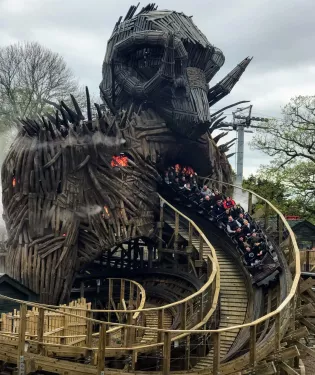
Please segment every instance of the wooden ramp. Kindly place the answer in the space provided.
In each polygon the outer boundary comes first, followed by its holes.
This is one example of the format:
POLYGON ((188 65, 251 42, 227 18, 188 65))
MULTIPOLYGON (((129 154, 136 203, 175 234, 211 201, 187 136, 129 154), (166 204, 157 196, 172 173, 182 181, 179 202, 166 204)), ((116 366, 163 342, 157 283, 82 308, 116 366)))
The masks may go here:
MULTIPOLYGON (((215 246, 216 252, 220 267, 220 323, 219 328, 224 328, 237 325, 244 323, 247 314, 248 298, 244 276, 233 258, 229 256, 217 239, 215 237, 208 240, 215 246)), ((228 353, 236 338, 240 330, 237 331, 222 333, 221 337, 220 356, 222 359, 228 353)), ((194 368, 197 370, 212 367, 213 361, 213 353, 211 350, 207 356, 200 360, 194 368)), ((182 223, 179 224, 179 235, 186 240, 189 241, 189 229, 182 223)), ((202 249, 204 258, 211 254, 210 247, 209 249, 205 244, 202 249)), ((165 223, 169 225, 172 229, 175 229, 175 223, 171 220, 166 218, 165 223)), ((199 240, 193 238, 192 243, 196 250, 199 250, 199 240)))

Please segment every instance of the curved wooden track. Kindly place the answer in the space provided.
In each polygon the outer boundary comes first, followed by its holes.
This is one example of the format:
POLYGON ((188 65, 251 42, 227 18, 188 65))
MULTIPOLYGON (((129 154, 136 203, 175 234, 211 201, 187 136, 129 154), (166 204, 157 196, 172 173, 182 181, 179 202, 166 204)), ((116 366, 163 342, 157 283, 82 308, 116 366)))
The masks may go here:
MULTIPOLYGON (((163 291, 154 296, 147 293, 144 307, 139 305, 139 296, 132 302, 133 293, 125 295, 125 283, 121 283, 120 306, 125 306, 123 300, 129 298, 129 308, 102 310, 110 315, 114 313, 121 318, 121 322, 93 320, 93 311, 71 307, 63 308, 17 301, 22 305, 16 331, 0 330, 0 360, 17 364, 19 368, 26 367, 26 371, 42 369, 49 372, 72 375, 94 374, 101 375, 105 369, 106 374, 151 373, 167 375, 171 373, 202 374, 238 374, 243 371, 260 375, 277 373, 281 368, 293 374, 292 364, 286 360, 300 356, 293 340, 285 337, 288 328, 295 334, 295 297, 300 275, 300 260, 295 238, 283 215, 266 200, 265 224, 268 223, 268 213, 273 210, 289 232, 289 238, 282 242, 282 226, 280 236, 271 236, 275 247, 277 242, 280 246, 277 252, 283 270, 278 282, 270 285, 267 293, 252 287, 245 269, 235 257, 230 243, 219 238, 212 224, 202 222, 187 216, 188 210, 179 210, 161 197, 160 221, 158 229, 159 247, 158 257, 163 256, 163 235, 165 230, 168 234, 168 245, 164 251, 174 257, 185 255, 190 259, 188 270, 204 284, 197 291, 175 302, 163 301, 163 291), (60 330, 48 337, 44 332, 44 317, 58 312, 66 321, 75 317, 77 324, 84 327, 86 334, 76 335, 82 340, 76 346, 64 345, 65 335, 60 330), (39 317, 31 335, 28 319, 27 305, 37 308, 39 317), (146 370, 138 364, 149 353, 160 356, 154 367, 146 370), (118 346, 111 346, 112 337, 110 331, 119 328, 122 339, 118 346), (72 363, 80 357, 91 358, 89 364, 72 363), (59 359, 50 358, 51 353, 63 353, 59 359), (31 349, 25 350, 25 339, 30 343, 31 349), (100 326, 99 333, 93 333, 93 328, 100 326), (221 317, 217 325, 217 313, 221 317), (134 304, 140 308, 132 310, 134 304)), ((170 296, 180 296, 183 289, 173 277, 164 275, 170 296)), ((154 277, 144 282, 149 291, 154 285, 154 277)), ((68 326, 68 336, 75 337, 74 329, 68 326)), ((0 299, 8 299, 1 295, 0 299)))

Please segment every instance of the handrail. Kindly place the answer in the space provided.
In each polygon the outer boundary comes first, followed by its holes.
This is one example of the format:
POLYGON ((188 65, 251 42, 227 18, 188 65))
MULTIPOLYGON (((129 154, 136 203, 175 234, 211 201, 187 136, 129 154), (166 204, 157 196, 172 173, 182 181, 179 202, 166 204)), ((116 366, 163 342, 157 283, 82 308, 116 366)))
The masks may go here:
MULTIPOLYGON (((214 296, 209 307, 209 311, 198 324, 189 329, 170 329, 140 326, 129 324, 116 323, 106 322, 87 317, 79 316, 75 317, 95 323, 99 323, 103 327, 107 325, 121 327, 128 329, 140 329, 144 331, 148 330, 165 334, 164 340, 153 343, 132 345, 128 342, 124 343, 125 347, 110 347, 106 346, 106 350, 124 351, 128 351, 136 354, 139 351, 163 346, 165 351, 168 351, 167 360, 170 361, 171 342, 182 338, 191 334, 213 334, 217 337, 224 332, 239 330, 248 327, 254 327, 273 317, 276 317, 275 330, 271 338, 280 344, 281 323, 280 322, 281 313, 288 307, 290 307, 290 302, 294 302, 294 297, 297 291, 301 272, 299 249, 293 232, 282 213, 269 201, 252 191, 232 184, 208 178, 208 180, 233 187, 250 193, 250 197, 255 196, 266 203, 266 212, 268 206, 277 214, 287 230, 291 241, 288 247, 290 256, 292 251, 292 263, 289 259, 289 266, 293 266, 292 276, 293 280, 289 287, 289 291, 282 302, 280 301, 276 309, 261 317, 251 322, 219 329, 199 329, 204 326, 215 309, 218 301, 219 294, 220 280, 219 265, 215 250, 204 234, 200 229, 191 219, 184 215, 163 198, 159 196, 161 202, 171 208, 174 212, 190 222, 203 240, 211 250, 212 271, 207 283, 216 281, 214 296), (172 336, 173 332, 176 336, 172 336)), ((194 297, 199 295, 206 289, 205 284, 199 291, 189 296, 184 299, 165 306, 144 309, 140 312, 151 311, 157 311, 177 305, 190 300, 194 297)), ((45 309, 49 311, 56 311, 52 308, 60 308, 59 306, 43 305, 14 299, 0 295, 1 298, 17 302, 23 305, 33 306, 45 309)), ((132 313, 140 311, 138 310, 109 310, 111 312, 132 313)), ((28 340, 39 345, 45 345, 52 346, 57 345, 52 343, 45 343, 33 340, 28 340)), ((91 344, 79 348, 89 350, 100 350, 101 346, 93 349, 91 344)), ((251 341, 256 339, 252 332, 257 332, 255 328, 251 332, 251 341)), ((255 345, 250 347, 250 352, 257 349, 255 345)), ((65 315, 74 316, 72 313, 60 312, 65 315)), ((215 345, 215 352, 218 357, 218 347, 215 345)), ((218 360, 216 365, 218 366, 221 360, 218 360)), ((61 347, 66 347, 66 345, 58 345, 61 347)), ((100 341, 103 336, 100 333, 100 341)), ((108 310, 101 310, 105 312, 108 310)))
MULTIPOLYGON (((295 268, 296 270, 291 289, 288 295, 280 305, 278 308, 264 316, 251 322, 219 329, 215 330, 178 330, 162 329, 151 327, 146 327, 117 323, 106 322, 88 318, 80 317, 80 319, 85 319, 101 323, 127 327, 131 327, 143 329, 148 329, 159 332, 184 333, 218 333, 248 327, 259 324, 281 312, 285 306, 287 306, 294 296, 297 290, 301 271, 300 262, 300 256, 296 240, 293 232, 282 213, 273 205, 269 201, 252 191, 247 189, 241 188, 235 185, 212 179, 209 180, 231 186, 249 192, 265 202, 279 215, 288 231, 293 245, 295 257, 295 268)), ((193 221, 183 214, 169 203, 165 199, 161 197, 164 202, 176 212, 191 222, 213 252, 213 260, 215 265, 217 261, 215 250, 201 230, 193 221)), ((15 299, 1 295, 0 294, 0 299, 4 299, 9 300, 30 306, 47 308, 45 309, 53 311, 54 308, 59 308, 61 306, 47 305, 15 299)), ((164 308, 176 305, 184 301, 188 301, 190 297, 200 294, 200 289, 199 291, 184 299, 161 307, 143 309, 142 312, 160 310, 164 308)), ((138 312, 138 310, 101 310, 105 312, 112 312, 114 311, 124 313, 138 312)), ((72 314, 62 313, 66 315, 72 316, 72 314)), ((219 270, 218 262, 217 264, 218 270, 219 270)), ((202 287, 203 289, 206 284, 202 287)))

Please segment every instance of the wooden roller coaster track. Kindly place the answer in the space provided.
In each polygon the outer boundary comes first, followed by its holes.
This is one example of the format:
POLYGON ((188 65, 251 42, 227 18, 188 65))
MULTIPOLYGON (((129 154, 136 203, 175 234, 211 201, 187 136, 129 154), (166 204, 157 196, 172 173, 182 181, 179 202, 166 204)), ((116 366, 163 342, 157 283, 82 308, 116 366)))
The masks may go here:
MULTIPOLYGON (((42 370, 54 373, 71 375, 96 374, 152 373, 166 375, 173 374, 274 374, 281 370, 289 374, 298 374, 294 360, 300 356, 296 343, 300 335, 295 325, 296 302, 300 275, 300 263, 299 252, 294 234, 280 211, 269 202, 251 191, 247 191, 249 199, 249 211, 251 211, 253 195, 265 202, 265 212, 264 223, 266 228, 271 211, 279 220, 278 231, 272 240, 283 270, 277 282, 270 285, 267 293, 263 294, 261 289, 252 287, 249 274, 241 263, 232 255, 229 245, 217 238, 209 225, 199 225, 179 209, 160 196, 160 219, 158 225, 158 257, 162 256, 164 250, 163 235, 165 230, 173 231, 173 257, 182 251, 196 256, 191 260, 193 272, 198 276, 202 275, 201 269, 207 270, 203 286, 190 295, 175 302, 159 306, 146 301, 145 288, 129 280, 120 281, 120 294, 118 302, 111 300, 109 308, 100 312, 107 314, 107 321, 94 318, 99 311, 75 306, 53 306, 14 300, 21 305, 18 321, 14 332, 1 325, 0 338, 0 360, 17 365, 20 375, 42 370), (153 370, 137 370, 138 358, 148 353, 161 353, 161 365, 153 370), (47 316, 58 313, 67 328, 47 335, 47 316), (105 366, 107 357, 128 359, 124 366, 116 369, 105 366), (179 371, 175 364, 178 346, 185 348, 180 357, 183 369, 179 371), (33 311, 37 318, 31 332, 28 320, 33 311), (68 324, 74 322, 85 329, 79 333, 68 324), (220 319, 218 327, 213 328, 219 307, 220 319), (283 241, 283 227, 290 235, 283 241), (173 328, 175 314, 179 324, 173 328), (119 318, 114 321, 110 318, 113 314, 119 318), (76 345, 69 344, 69 335, 76 345), (178 248, 185 241, 186 247, 178 248)), ((0 300, 13 300, 1 295, 0 300)), ((239 188, 230 184, 233 189, 239 188)))

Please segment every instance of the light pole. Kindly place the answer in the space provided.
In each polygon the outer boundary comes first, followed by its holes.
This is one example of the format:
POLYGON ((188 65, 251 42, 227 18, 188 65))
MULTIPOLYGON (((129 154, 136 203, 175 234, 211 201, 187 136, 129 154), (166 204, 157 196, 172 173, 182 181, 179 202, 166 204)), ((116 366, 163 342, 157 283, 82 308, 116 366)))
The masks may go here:
POLYGON ((237 166, 236 171, 236 185, 240 186, 242 185, 243 177, 244 153, 245 132, 248 133, 253 133, 253 131, 248 128, 260 128, 262 127, 251 125, 252 121, 264 122, 268 122, 269 118, 251 117, 251 114, 253 105, 247 106, 249 107, 239 108, 234 112, 232 112, 233 118, 233 123, 223 122, 219 129, 230 131, 236 131, 237 134, 236 159, 237 166))

